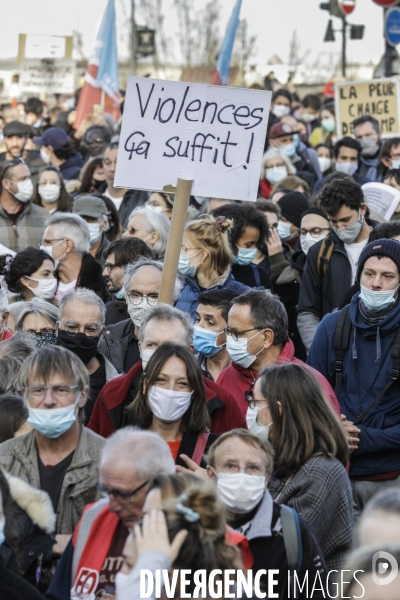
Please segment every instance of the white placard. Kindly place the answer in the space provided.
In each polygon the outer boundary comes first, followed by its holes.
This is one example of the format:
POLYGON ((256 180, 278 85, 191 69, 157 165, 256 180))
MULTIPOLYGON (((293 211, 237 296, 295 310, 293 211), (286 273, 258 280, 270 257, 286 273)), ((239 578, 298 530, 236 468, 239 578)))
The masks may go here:
POLYGON ((370 208, 375 210, 388 221, 389 221, 396 209, 400 201, 400 191, 383 183, 371 182, 363 185, 362 189, 367 199, 367 203, 370 208))
POLYGON ((25 58, 64 58, 66 50, 66 37, 64 36, 41 35, 35 34, 26 34, 25 54, 25 58))
POLYGON ((198 196, 256 201, 271 98, 271 92, 157 80, 147 78, 129 77, 123 117, 114 186, 121 187, 161 191, 166 184, 176 186, 178 178, 193 180, 192 194, 198 196))
POLYGON ((45 93, 49 94, 58 93, 73 93, 75 89, 75 61, 70 59, 40 60, 31 59, 33 60, 25 59, 21 65, 20 78, 20 88, 22 92, 31 93, 45 93))

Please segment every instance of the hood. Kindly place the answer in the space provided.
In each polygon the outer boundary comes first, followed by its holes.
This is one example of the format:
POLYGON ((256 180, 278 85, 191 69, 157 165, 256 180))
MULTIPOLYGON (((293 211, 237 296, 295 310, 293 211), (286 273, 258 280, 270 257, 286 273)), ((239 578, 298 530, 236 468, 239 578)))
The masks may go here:
POLYGON ((63 169, 73 167, 79 167, 83 166, 83 159, 82 155, 78 152, 76 152, 61 165, 63 169))
POLYGON ((392 309, 383 320, 378 323, 372 324, 367 324, 363 319, 359 310, 358 305, 360 296, 359 292, 352 297, 350 308, 350 315, 353 326, 367 339, 375 339, 379 330, 380 337, 384 337, 387 335, 393 334, 399 328, 400 314, 400 302, 398 299, 397 301, 392 309))
POLYGON ((301 249, 299 250, 296 249, 290 259, 290 266, 294 269, 302 273, 306 262, 307 257, 306 255, 301 249))

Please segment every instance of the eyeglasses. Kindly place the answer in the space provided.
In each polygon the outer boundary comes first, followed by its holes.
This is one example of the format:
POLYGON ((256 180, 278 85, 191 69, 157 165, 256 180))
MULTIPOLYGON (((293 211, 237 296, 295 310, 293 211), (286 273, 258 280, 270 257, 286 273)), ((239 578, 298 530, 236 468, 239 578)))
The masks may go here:
POLYGON ((53 397, 58 400, 62 400, 66 398, 78 389, 79 385, 55 384, 53 385, 33 385, 26 388, 25 394, 29 400, 42 401, 45 397, 48 389, 50 389, 53 397))
POLYGON ((311 229, 306 229, 302 228, 297 230, 297 233, 301 236, 305 237, 309 232, 311 236, 312 237, 316 237, 320 236, 323 231, 330 231, 330 228, 327 227, 325 228, 316 227, 311 229))
POLYGON ((148 305, 149 306, 154 306, 157 304, 158 300, 158 293, 156 293, 148 295, 144 295, 137 292, 130 292, 128 295, 128 299, 131 304, 135 306, 141 305, 145 299, 148 305))
POLYGON ((262 329, 258 328, 253 328, 246 330, 242 330, 242 331, 232 328, 228 327, 226 328, 225 328, 223 332, 227 335, 232 337, 234 341, 237 341, 242 334, 252 331, 259 330, 257 331, 262 331, 262 329))
MULTIPOLYGON (((62 330, 66 332, 68 335, 73 336, 80 332, 81 326, 80 324, 69 322, 65 323, 61 322, 57 322, 62 325, 62 330)), ((83 327, 83 333, 89 337, 93 337, 99 334, 103 327, 97 324, 88 324, 83 327)))
POLYGON ((109 489, 99 483, 95 484, 100 494, 103 498, 107 498, 112 495, 116 499, 122 501, 130 501, 134 495, 146 486, 150 482, 147 480, 138 487, 132 491, 124 492, 119 490, 113 489, 109 489))
POLYGON ((112 272, 113 269, 117 267, 119 267, 119 265, 115 264, 106 263, 104 266, 104 270, 109 270, 107 271, 112 272))
MULTIPOLYGON (((249 464, 244 467, 244 472, 249 475, 256 475, 261 476, 266 475, 266 470, 265 468, 255 464, 249 464)), ((233 461, 229 461, 224 465, 222 467, 222 471, 219 473, 239 473, 243 472, 239 465, 233 461)))
POLYGON ((246 401, 248 402, 249 406, 249 408, 253 410, 259 407, 257 406, 261 404, 265 407, 269 407, 270 406, 266 403, 265 399, 257 399, 252 396, 251 398, 249 394, 249 396, 246 396, 246 401))
POLYGON ((1 176, 1 180, 3 180, 8 169, 16 166, 19 164, 26 164, 24 160, 21 158, 14 158, 9 162, 3 171, 1 176))

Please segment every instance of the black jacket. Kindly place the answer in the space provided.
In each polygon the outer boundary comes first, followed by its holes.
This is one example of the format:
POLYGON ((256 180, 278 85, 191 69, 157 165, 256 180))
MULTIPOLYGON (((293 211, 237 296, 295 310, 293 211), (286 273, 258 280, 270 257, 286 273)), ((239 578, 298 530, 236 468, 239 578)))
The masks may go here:
MULTIPOLYGON (((126 229, 129 221, 129 217, 132 211, 136 208, 144 205, 148 198, 148 193, 142 190, 128 189, 124 196, 122 203, 119 209, 119 215, 121 223, 124 229, 126 229)), ((107 184, 105 182, 93 196, 99 196, 103 195, 107 188, 107 184)))
POLYGON ((105 325, 107 326, 116 324, 128 319, 129 315, 125 299, 119 299, 113 294, 111 294, 111 300, 106 303, 106 316, 105 325))
POLYGON ((106 328, 105 336, 99 345, 99 351, 106 356, 115 367, 122 372, 128 372, 133 365, 140 360, 140 355, 138 347, 138 341, 134 333, 134 325, 131 319, 129 318, 114 325, 111 325, 106 328))
POLYGON ((9 569, 5 567, 0 558, 0 600, 44 600, 44 597, 36 588, 21 577, 9 569))
POLYGON ((106 287, 106 281, 102 274, 103 269, 98 261, 88 253, 83 254, 81 270, 78 277, 76 288, 86 288, 93 291, 106 303, 109 299, 109 294, 106 287))
POLYGON ((271 281, 269 275, 266 270, 258 265, 251 264, 247 265, 232 264, 232 273, 236 281, 237 281, 252 288, 257 287, 262 287, 265 289, 271 289, 271 281))

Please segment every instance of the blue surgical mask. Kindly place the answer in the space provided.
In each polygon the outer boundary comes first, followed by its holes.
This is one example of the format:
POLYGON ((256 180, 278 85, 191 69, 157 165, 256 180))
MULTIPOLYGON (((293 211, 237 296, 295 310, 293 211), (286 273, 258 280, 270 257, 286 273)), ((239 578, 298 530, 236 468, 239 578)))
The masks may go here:
POLYGON ((0 520, 0 547, 5 541, 5 536, 4 532, 5 522, 4 518, 1 522, 0 520))
POLYGON ((294 141, 286 145, 279 147, 279 150, 281 154, 289 157, 293 157, 296 152, 296 149, 297 145, 294 141))
POLYGON ((284 221, 280 220, 278 222, 277 228, 277 232, 281 240, 286 241, 291 239, 292 238, 292 234, 290 231, 291 223, 287 222, 282 222, 284 221))
POLYGON ((233 257, 233 262, 236 264, 244 266, 245 265, 249 265, 254 259, 256 255, 257 249, 255 248, 242 248, 238 247, 238 255, 233 257))
POLYGON ((125 291, 123 286, 121 289, 114 293, 114 296, 118 299, 124 299, 125 297, 125 291))
POLYGON ((399 285, 393 290, 387 290, 375 291, 365 287, 361 284, 360 298, 368 310, 377 311, 383 310, 387 308, 396 301, 395 296, 399 288, 399 285))
POLYGON ((238 338, 238 340, 234 340, 232 336, 227 335, 226 347, 229 355, 232 361, 236 364, 244 368, 249 368, 253 364, 257 357, 264 349, 264 347, 255 355, 250 354, 247 347, 248 341, 252 339, 261 333, 261 330, 253 336, 249 338, 238 338))
POLYGON ((191 257, 181 254, 179 258, 178 269, 179 273, 185 276, 194 277, 196 273, 197 268, 201 263, 201 262, 195 265, 190 266, 190 260, 202 251, 200 250, 191 257))
POLYGON ((87 223, 89 229, 90 237, 90 244, 92 245, 98 241, 101 235, 100 224, 98 223, 87 223))
POLYGON ((29 406, 29 413, 28 422, 34 429, 47 438, 54 439, 58 438, 69 430, 76 421, 76 416, 75 409, 80 397, 78 397, 77 401, 72 405, 65 407, 54 409, 34 409, 29 406))
POLYGON ((194 328, 194 334, 193 343, 196 351, 205 356, 208 357, 212 356, 219 352, 224 346, 225 344, 218 346, 216 345, 216 341, 221 332, 216 332, 200 327, 196 325, 194 328))
POLYGON ((293 137, 293 140, 296 146, 297 147, 299 143, 300 140, 299 135, 298 133, 294 133, 292 137, 293 137))

